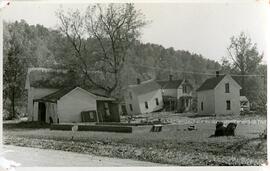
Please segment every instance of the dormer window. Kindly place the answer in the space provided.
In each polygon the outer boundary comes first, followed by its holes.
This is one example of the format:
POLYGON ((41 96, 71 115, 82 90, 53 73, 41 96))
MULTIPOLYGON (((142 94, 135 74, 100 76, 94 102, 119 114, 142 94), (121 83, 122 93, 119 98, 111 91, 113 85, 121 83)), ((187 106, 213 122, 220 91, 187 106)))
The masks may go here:
POLYGON ((226 83, 225 86, 225 93, 229 93, 230 91, 229 83, 226 83))

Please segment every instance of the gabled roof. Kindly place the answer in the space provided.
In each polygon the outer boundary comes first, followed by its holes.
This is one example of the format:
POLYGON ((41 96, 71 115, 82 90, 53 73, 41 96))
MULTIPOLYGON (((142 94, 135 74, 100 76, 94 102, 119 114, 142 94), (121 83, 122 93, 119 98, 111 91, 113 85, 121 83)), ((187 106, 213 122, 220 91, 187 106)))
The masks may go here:
POLYGON ((67 94, 75 89, 79 89, 87 93, 89 93, 94 96, 95 99, 98 100, 102 100, 106 101, 106 100, 110 101, 115 99, 106 97, 98 95, 97 95, 84 89, 83 89, 80 87, 72 86, 74 87, 69 87, 63 88, 55 92, 45 96, 39 99, 34 99, 34 101, 42 101, 55 102, 67 94))
POLYGON ((55 92, 45 96, 42 98, 41 99, 45 101, 56 101, 58 100, 65 95, 77 87, 66 87, 68 88, 63 88, 55 92))
POLYGON ((205 81, 197 90, 198 91, 209 90, 214 89, 225 76, 226 75, 221 75, 217 77, 213 77, 206 80, 205 81))
MULTIPOLYGON (((210 90, 215 88, 226 75, 221 75, 217 77, 213 77, 206 80, 205 81, 197 90, 197 91, 210 90)), ((238 77, 230 76, 240 87, 241 88, 240 82, 238 77)), ((241 92, 240 90, 240 94, 241 96, 241 92)))
POLYGON ((183 81, 184 80, 170 80, 166 81, 157 81, 158 85, 159 83, 163 90, 164 89, 176 89, 180 86, 183 81))
POLYGON ((152 80, 147 80, 149 81, 141 82, 140 84, 134 85, 129 85, 128 87, 133 90, 133 92, 137 94, 138 95, 143 94, 156 90, 160 89, 161 87, 156 81, 152 80))
POLYGON ((240 76, 232 76, 233 79, 241 86, 242 86, 241 83, 242 85, 241 81, 242 77, 240 76))

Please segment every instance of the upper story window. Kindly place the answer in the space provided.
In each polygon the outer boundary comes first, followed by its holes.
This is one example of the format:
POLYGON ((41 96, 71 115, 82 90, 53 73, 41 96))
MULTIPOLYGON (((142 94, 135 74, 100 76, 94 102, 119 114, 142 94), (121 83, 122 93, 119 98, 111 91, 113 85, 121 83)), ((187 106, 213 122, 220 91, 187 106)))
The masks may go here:
POLYGON ((230 92, 230 88, 229 83, 226 83, 225 86, 225 93, 229 93, 230 92))
POLYGON ((227 100, 226 103, 226 108, 227 110, 231 110, 231 104, 230 100, 227 100))
POLYGON ((148 109, 149 107, 148 106, 148 102, 145 102, 145 108, 148 109))
POLYGON ((155 100, 156 102, 157 107, 159 105, 159 101, 157 97, 155 100))
POLYGON ((183 87, 183 93, 187 93, 187 88, 184 84, 183 87))
POLYGON ((132 93, 130 91, 129 94, 130 99, 132 99, 132 93))

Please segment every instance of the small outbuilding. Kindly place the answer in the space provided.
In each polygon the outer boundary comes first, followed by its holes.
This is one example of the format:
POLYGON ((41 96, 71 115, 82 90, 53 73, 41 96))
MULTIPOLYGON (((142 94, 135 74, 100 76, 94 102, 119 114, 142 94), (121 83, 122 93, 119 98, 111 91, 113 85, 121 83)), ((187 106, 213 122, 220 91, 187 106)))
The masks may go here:
POLYGON ((86 90, 79 87, 71 87, 69 88, 64 88, 38 99, 33 100, 34 111, 33 109, 34 118, 37 118, 38 121, 50 123, 67 123, 90 122, 119 122, 120 118, 118 108, 119 108, 117 103, 114 103, 115 100, 112 98, 104 97, 96 95, 86 90))
MULTIPOLYGON (((60 70, 45 68, 29 68, 26 79, 25 87, 28 94, 28 101, 27 105, 28 119, 30 121, 38 121, 50 123, 77 122, 120 122, 119 107, 119 103, 113 98, 106 97, 104 92, 99 89, 84 89, 78 86, 78 87, 73 84, 76 77, 72 71, 60 70)), ((78 85, 80 84, 78 80, 78 85)))

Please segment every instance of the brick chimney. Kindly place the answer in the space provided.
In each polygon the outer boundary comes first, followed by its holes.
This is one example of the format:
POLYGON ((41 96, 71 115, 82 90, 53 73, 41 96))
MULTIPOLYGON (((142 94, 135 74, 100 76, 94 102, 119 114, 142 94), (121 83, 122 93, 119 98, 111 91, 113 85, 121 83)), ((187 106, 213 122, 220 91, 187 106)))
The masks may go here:
POLYGON ((138 77, 137 79, 137 84, 140 84, 141 82, 141 81, 138 77))
POLYGON ((220 75, 219 71, 216 71, 216 77, 219 77, 219 73, 220 75))

